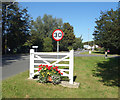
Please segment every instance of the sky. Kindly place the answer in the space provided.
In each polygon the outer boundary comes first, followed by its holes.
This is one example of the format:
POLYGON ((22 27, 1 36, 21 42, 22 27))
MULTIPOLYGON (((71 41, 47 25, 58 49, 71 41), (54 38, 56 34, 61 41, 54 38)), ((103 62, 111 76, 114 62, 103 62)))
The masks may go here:
POLYGON ((43 17, 45 15, 43 14, 51 15, 55 18, 62 18, 64 24, 65 23, 69 22, 71 26, 72 25, 74 29, 74 33, 76 37, 80 37, 82 34, 83 42, 89 41, 92 41, 93 39, 93 35, 92 35, 94 31, 96 25, 95 22, 97 17, 97 19, 99 18, 101 14, 99 13, 102 11, 104 12, 110 10, 112 8, 114 10, 116 10, 118 7, 118 3, 116 2, 20 2, 20 6, 24 7, 23 8, 27 7, 28 11, 28 12, 32 18, 33 17, 34 20, 39 16, 43 17))

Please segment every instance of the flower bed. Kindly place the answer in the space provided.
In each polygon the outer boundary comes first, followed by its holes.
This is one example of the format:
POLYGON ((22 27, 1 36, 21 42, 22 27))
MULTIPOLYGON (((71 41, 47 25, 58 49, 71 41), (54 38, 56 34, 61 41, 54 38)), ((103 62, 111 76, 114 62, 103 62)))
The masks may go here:
POLYGON ((39 73, 39 82, 41 83, 45 83, 49 81, 50 81, 54 84, 56 84, 60 83, 61 79, 61 75, 62 75, 64 74, 60 72, 60 69, 59 71, 57 66, 54 66, 42 65, 43 64, 39 65, 39 71, 38 69, 39 73))

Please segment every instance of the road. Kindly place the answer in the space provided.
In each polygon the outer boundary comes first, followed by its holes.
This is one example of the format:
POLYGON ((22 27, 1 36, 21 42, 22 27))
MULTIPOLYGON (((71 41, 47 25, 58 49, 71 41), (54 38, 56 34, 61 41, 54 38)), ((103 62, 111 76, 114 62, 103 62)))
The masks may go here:
POLYGON ((11 56, 3 56, 2 59, 2 80, 3 80, 11 76, 13 76, 21 72, 23 72, 29 69, 29 55, 13 55, 11 56))
MULTIPOLYGON (((3 56, 2 59, 2 80, 6 79, 7 78, 15 75, 21 72, 23 72, 29 69, 29 55, 21 54, 23 55, 18 54, 20 55, 13 55, 3 56)), ((74 56, 105 56, 103 55, 92 55, 78 54, 81 52, 87 52, 85 51, 76 51, 75 53, 74 51, 74 56)), ((51 58, 51 56, 48 57, 51 58)), ((54 56, 53 58, 55 58, 54 56)))

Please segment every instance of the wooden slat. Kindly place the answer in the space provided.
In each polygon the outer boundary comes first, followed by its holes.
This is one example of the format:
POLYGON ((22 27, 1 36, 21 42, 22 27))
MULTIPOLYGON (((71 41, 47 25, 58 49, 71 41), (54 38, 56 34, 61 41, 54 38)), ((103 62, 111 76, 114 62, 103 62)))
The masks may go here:
POLYGON ((69 78, 69 74, 67 74, 63 72, 63 75, 60 76, 68 76, 69 78))
POLYGON ((34 68, 34 70, 38 70, 38 68, 34 68))
MULTIPOLYGON (((69 69, 59 69, 57 70, 64 71, 69 71, 69 69)), ((38 68, 34 68, 34 70, 38 70, 38 68)))
POLYGON ((55 66, 69 66, 69 64, 55 64, 55 66))
POLYGON ((49 65, 50 63, 47 61, 41 58, 40 56, 36 55, 36 57, 40 59, 44 62, 49 65))
MULTIPOLYGON (((54 59, 44 58, 40 59, 38 58, 34 58, 34 60, 43 60, 56 61, 61 59, 54 59)), ((62 61, 71 61, 69 59, 65 59, 62 61)))
POLYGON ((70 53, 69 52, 63 53, 52 53, 54 52, 50 53, 46 52, 47 53, 43 52, 34 52, 35 56, 36 54, 39 55, 69 55, 70 53))
POLYGON ((66 56, 58 60, 51 65, 55 65, 60 62, 69 57, 69 55, 66 56))
MULTIPOLYGON (((69 64, 55 64, 55 66, 69 66, 69 64)), ((50 65, 43 63, 34 63, 34 65, 38 65, 43 64, 41 65, 46 65, 50 66, 50 65)))
MULTIPOLYGON (((48 65, 49 64, 42 63, 34 63, 34 65, 42 65, 40 64, 44 65, 48 65)), ((50 66, 51 65, 49 65, 49 66, 50 66)))
POLYGON ((57 70, 64 71, 69 71, 69 69, 59 69, 57 70))

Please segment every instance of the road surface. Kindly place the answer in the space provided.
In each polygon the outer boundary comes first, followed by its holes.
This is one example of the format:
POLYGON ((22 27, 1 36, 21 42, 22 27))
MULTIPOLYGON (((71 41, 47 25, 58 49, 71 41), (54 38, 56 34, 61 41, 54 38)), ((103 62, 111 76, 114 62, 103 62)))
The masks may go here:
POLYGON ((11 56, 3 56, 2 59, 2 80, 3 80, 11 76, 13 76, 21 72, 23 72, 29 69, 29 55, 13 55, 11 56))

